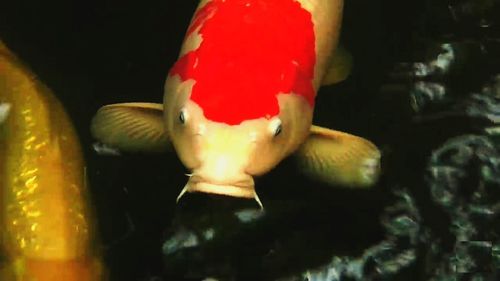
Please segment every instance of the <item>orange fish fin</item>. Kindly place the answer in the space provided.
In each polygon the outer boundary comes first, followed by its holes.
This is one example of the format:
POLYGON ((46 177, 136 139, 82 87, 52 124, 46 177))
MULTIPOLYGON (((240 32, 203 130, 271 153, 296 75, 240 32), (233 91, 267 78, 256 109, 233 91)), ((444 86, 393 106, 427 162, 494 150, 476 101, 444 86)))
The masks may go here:
POLYGON ((163 123, 163 105, 152 103, 120 103, 108 105, 101 107, 93 118, 91 124, 91 132, 94 138, 106 145, 123 151, 132 152, 163 152, 169 150, 170 144, 163 123))
POLYGON ((353 64, 353 59, 351 54, 345 49, 341 46, 338 46, 335 50, 334 54, 330 57, 329 66, 324 75, 322 81, 322 86, 335 84, 347 79, 352 70, 353 64))
POLYGON ((376 183, 380 172, 380 162, 381 154, 375 145, 366 139, 342 132, 328 129, 313 125, 309 136, 296 153, 296 158, 301 170, 307 175, 332 185, 336 185, 357 188, 369 187, 376 183))

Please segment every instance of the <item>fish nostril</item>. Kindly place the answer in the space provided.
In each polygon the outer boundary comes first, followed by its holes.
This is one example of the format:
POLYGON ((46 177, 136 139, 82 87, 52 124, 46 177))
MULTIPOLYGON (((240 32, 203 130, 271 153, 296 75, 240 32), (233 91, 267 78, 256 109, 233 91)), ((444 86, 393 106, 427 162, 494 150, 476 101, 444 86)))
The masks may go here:
POLYGON ((196 135, 203 136, 206 132, 206 128, 205 124, 199 124, 198 127, 198 131, 197 129, 196 135))
POLYGON ((257 142, 258 136, 256 132, 252 132, 249 134, 250 142, 255 143, 257 142))

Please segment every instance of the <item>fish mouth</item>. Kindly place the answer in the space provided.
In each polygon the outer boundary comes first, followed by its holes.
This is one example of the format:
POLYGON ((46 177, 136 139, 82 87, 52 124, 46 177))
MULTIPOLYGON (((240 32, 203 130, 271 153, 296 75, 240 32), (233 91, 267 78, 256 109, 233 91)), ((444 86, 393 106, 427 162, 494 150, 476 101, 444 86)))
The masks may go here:
POLYGON ((202 177, 198 175, 192 175, 189 180, 184 189, 183 192, 199 192, 213 194, 224 195, 233 197, 246 198, 255 198, 256 195, 255 190, 253 178, 250 176, 245 176, 238 180, 234 181, 229 181, 219 182, 202 177))
POLYGON ((212 194, 222 195, 240 198, 254 199, 257 202, 261 209, 264 209, 263 205, 257 194, 255 190, 254 181, 252 177, 248 175, 244 176, 241 180, 229 182, 223 182, 209 181, 206 179, 197 175, 188 175, 190 178, 188 182, 183 189, 177 198, 177 203, 186 192, 198 192, 212 194))
POLYGON ((187 192, 198 192, 214 194, 223 195, 234 197, 245 198, 255 198, 255 191, 254 186, 245 186, 233 185, 215 184, 206 182, 202 182, 192 183, 188 182, 187 187, 187 192))

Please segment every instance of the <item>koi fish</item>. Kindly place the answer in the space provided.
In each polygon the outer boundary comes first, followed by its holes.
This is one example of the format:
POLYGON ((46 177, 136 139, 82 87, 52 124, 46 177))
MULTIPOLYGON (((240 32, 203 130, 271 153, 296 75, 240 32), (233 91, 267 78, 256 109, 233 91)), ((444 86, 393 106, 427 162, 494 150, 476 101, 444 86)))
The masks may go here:
POLYGON ((83 158, 77 135, 68 117, 61 104, 47 87, 35 78, 31 71, 0 41, 0 256, 0 280, 21 281, 93 281, 104 280, 104 271, 100 260, 88 203, 83 158))
POLYGON ((267 173, 285 158, 293 153, 306 174, 334 185, 365 187, 373 185, 379 176, 380 152, 374 144, 357 136, 312 125, 312 120, 316 93, 322 84, 330 84, 343 80, 348 76, 351 65, 350 57, 337 46, 342 16, 343 0, 202 0, 195 12, 187 31, 178 59, 170 70, 165 83, 163 104, 145 103, 124 103, 108 105, 100 108, 94 117, 91 126, 92 135, 102 143, 127 151, 166 151, 171 144, 184 165, 190 170, 189 179, 178 198, 186 192, 200 192, 255 199, 261 204, 254 187, 254 177, 267 173))

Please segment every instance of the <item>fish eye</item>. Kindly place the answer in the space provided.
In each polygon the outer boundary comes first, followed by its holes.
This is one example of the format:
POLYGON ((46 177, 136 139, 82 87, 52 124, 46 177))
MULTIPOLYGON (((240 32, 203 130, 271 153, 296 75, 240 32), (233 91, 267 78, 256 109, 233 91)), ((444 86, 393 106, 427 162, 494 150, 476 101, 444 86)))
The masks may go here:
POLYGON ((279 118, 275 118, 277 119, 272 120, 270 124, 270 128, 271 132, 275 138, 277 136, 282 132, 282 123, 280 119, 279 118))
POLYGON ((181 124, 185 124, 187 120, 188 115, 185 109, 182 109, 179 114, 179 120, 181 124))
POLYGON ((274 134, 274 136, 278 136, 281 132, 282 130, 282 126, 280 123, 280 125, 276 127, 274 134))

